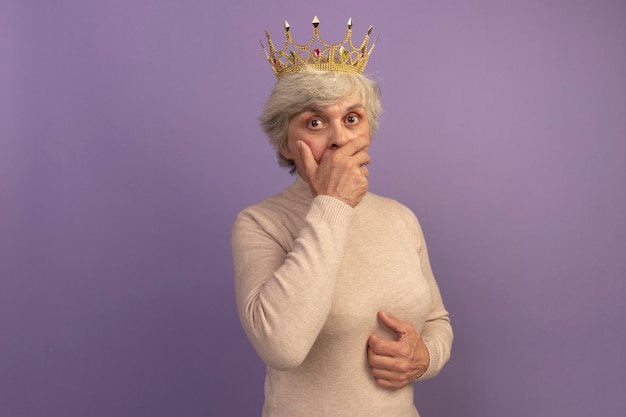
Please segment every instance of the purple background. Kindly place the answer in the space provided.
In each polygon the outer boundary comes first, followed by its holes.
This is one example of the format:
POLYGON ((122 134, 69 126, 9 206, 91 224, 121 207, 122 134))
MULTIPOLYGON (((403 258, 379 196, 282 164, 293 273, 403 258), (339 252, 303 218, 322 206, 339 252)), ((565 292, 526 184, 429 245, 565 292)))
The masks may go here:
POLYGON ((229 235, 234 215, 244 207, 281 190, 293 179, 278 167, 256 119, 275 80, 258 46, 266 28, 278 40, 287 18, 297 40, 309 39, 312 16, 320 16, 322 36, 331 42, 343 35, 347 18, 352 16, 357 39, 371 23, 380 38, 367 72, 381 83, 386 110, 372 149, 371 190, 401 200, 419 215, 426 233, 434 267, 457 334, 451 362, 436 379, 416 384, 418 406, 424 417, 626 416, 626 326, 626 191, 626 2, 605 0, 453 1, 316 1, 314 6, 279 0, 222 2, 190 0, 41 1, 3 0, 0 4, 0 415, 9 417, 60 416, 68 417, 259 416, 264 369, 240 328, 234 304, 229 235))

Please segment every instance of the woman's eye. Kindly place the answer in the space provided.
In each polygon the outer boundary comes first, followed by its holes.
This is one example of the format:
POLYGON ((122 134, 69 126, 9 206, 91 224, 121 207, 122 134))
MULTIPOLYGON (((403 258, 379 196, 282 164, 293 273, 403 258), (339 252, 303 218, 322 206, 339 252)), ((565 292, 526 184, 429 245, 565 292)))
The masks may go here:
POLYGON ((311 119, 310 121, 309 119, 308 126, 311 128, 318 128, 322 125, 322 121, 318 119, 311 119))
POLYGON ((350 115, 346 117, 346 122, 349 124, 354 124, 358 123, 359 119, 359 116, 355 115, 350 115))

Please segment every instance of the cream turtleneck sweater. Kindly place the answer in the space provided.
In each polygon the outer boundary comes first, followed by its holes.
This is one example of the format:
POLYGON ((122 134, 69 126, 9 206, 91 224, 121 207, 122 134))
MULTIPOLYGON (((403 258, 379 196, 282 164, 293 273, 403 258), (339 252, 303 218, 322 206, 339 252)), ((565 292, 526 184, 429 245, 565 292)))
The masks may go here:
POLYGON ((430 367, 420 379, 426 379, 437 374, 449 358, 452 341, 452 329, 430 266, 424 238, 417 219, 409 209, 395 201, 368 192, 355 208, 329 196, 312 197, 309 186, 299 176, 295 183, 280 194, 242 211, 233 225, 232 240, 237 304, 242 325, 254 347, 267 366, 263 417, 413 417, 418 415, 413 402, 413 390, 411 384, 397 391, 380 388, 371 375, 367 359, 367 339, 373 333, 391 340, 397 337, 377 320, 377 312, 382 310, 402 320, 410 322, 422 336, 430 353, 430 367))

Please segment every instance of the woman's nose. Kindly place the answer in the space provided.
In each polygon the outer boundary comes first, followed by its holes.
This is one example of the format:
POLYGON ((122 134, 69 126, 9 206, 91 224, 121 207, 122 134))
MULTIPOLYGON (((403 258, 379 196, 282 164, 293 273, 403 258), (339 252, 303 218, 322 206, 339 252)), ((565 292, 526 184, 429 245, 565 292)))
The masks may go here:
POLYGON ((346 144, 349 140, 346 129, 342 127, 334 127, 331 131, 331 136, 329 141, 331 148, 337 148, 342 146, 346 144))

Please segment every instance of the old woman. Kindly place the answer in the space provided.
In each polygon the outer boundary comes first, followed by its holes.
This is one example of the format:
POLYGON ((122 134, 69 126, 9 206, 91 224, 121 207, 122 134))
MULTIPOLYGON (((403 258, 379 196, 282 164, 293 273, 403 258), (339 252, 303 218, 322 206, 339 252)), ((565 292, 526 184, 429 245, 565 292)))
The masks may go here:
POLYGON ((422 230, 412 211, 396 201, 368 192, 369 145, 377 127, 381 106, 378 85, 361 73, 372 50, 368 48, 369 30, 362 45, 352 46, 350 21, 344 42, 330 45, 321 41, 316 18, 312 40, 303 46, 292 41, 289 25, 285 24, 286 46, 278 51, 268 38, 267 58, 278 79, 264 107, 260 120, 281 164, 295 176, 295 182, 284 191, 240 212, 233 226, 232 239, 237 305, 243 328, 267 368, 263 417, 304 416, 412 417, 419 415, 413 401, 413 382, 435 376, 449 359, 453 336, 449 318, 432 271, 422 230))

